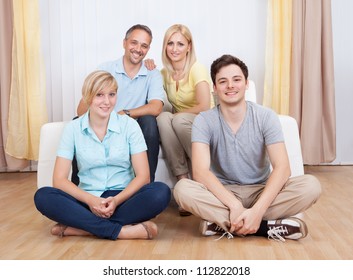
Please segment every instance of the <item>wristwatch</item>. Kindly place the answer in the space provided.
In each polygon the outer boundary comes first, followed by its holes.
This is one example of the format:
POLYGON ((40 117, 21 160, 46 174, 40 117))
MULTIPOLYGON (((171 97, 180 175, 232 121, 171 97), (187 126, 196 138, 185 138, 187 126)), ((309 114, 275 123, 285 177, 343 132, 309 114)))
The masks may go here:
POLYGON ((125 109, 123 110, 126 115, 130 117, 130 111, 125 109))

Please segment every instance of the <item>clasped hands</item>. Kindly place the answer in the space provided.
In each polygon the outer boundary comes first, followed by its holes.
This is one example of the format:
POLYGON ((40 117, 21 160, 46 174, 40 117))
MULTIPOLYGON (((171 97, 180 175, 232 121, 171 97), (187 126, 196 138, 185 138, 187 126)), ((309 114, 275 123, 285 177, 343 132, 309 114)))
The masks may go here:
POLYGON ((113 214, 115 210, 118 205, 114 199, 114 197, 100 198, 102 197, 97 197, 93 199, 92 200, 89 205, 91 211, 97 216, 104 218, 110 218, 113 214))
POLYGON ((243 209, 232 210, 231 208, 230 213, 230 226, 229 231, 230 233, 235 234, 239 236, 244 236, 249 234, 253 234, 257 232, 259 228, 262 219, 262 215, 258 213, 252 208, 247 209, 245 208, 241 208, 243 209))

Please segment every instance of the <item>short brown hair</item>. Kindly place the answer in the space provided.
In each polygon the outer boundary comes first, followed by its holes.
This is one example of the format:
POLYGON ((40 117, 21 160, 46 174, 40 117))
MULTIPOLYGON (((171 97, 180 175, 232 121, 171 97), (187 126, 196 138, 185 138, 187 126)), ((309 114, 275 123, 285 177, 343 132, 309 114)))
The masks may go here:
POLYGON ((244 62, 238 58, 234 56, 227 54, 226 54, 213 61, 211 65, 211 77, 213 84, 216 84, 216 75, 220 70, 222 68, 226 66, 234 64, 240 67, 245 78, 246 81, 248 78, 249 73, 248 72, 248 68, 244 62))

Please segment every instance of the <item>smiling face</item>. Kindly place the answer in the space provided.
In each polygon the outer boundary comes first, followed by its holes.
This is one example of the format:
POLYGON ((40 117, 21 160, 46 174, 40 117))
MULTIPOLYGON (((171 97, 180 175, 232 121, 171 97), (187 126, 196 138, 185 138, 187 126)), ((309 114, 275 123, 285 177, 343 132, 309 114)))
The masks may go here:
POLYGON ((99 91, 95 94, 89 107, 90 109, 90 115, 93 116, 93 115, 100 118, 107 118, 114 109, 117 100, 117 96, 116 89, 111 87, 105 87, 99 91))
POLYGON ((214 90, 217 94, 219 103, 224 104, 231 105, 235 105, 245 101, 245 92, 248 87, 248 82, 243 73, 240 67, 234 64, 230 64, 221 68, 216 75, 215 78, 214 90))
POLYGON ((147 32, 141 29, 136 29, 131 32, 127 39, 126 37, 123 42, 123 46, 125 50, 125 54, 124 55, 130 63, 134 64, 134 65, 138 64, 142 63, 141 62, 145 57, 149 50, 152 38, 151 37, 147 32))
POLYGON ((190 50, 190 45, 187 39, 179 32, 174 32, 170 37, 167 43, 166 47, 166 51, 167 57, 173 62, 185 61, 187 54, 190 50))
POLYGON ((115 106, 117 99, 117 91, 118 87, 117 83, 115 79, 109 72, 97 70, 89 74, 86 78, 83 85, 82 90, 82 96, 84 101, 90 109, 90 116, 97 116, 100 118, 109 116, 113 110, 115 106))

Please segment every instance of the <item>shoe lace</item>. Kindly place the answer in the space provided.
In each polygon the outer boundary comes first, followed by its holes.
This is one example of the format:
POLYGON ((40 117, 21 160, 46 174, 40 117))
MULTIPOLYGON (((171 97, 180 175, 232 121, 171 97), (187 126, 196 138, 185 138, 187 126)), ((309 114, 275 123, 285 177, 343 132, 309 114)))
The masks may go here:
POLYGON ((268 239, 272 239, 276 241, 280 241, 285 242, 285 239, 281 236, 287 234, 288 234, 288 232, 287 227, 279 226, 278 227, 274 227, 269 229, 267 233, 268 235, 268 239))
POLYGON ((221 232, 225 230, 221 227, 217 225, 216 225, 213 231, 217 232, 221 232))
POLYGON ((226 236, 227 239, 233 239, 234 237, 230 232, 226 231, 218 238, 214 240, 217 241, 222 239, 222 238, 226 236))

